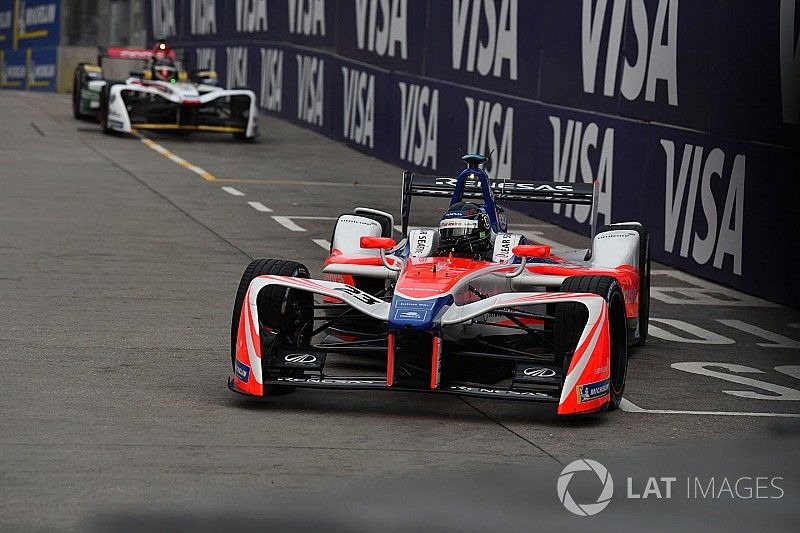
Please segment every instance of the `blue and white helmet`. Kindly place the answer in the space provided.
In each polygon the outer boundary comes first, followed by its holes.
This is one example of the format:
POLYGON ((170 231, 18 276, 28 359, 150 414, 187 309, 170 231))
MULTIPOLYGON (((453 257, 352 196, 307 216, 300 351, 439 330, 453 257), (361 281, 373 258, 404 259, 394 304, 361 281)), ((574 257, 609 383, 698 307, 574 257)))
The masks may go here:
POLYGON ((444 215, 439 225, 439 249, 444 252, 449 252, 465 254, 484 254, 492 250, 492 232, 489 218, 484 207, 468 202, 461 201, 451 206, 444 215))

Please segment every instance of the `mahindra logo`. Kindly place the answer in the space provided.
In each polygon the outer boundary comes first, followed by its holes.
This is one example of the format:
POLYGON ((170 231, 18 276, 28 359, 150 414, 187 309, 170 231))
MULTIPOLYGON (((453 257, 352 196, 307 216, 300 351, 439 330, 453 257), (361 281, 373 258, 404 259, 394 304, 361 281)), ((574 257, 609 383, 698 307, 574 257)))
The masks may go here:
POLYGON ((547 368, 526 368, 523 372, 524 375, 530 377, 552 377, 556 375, 556 373, 553 369, 547 368))
POLYGON ((314 364, 317 360, 316 356, 309 354, 291 354, 284 357, 284 361, 288 363, 305 364, 314 364))

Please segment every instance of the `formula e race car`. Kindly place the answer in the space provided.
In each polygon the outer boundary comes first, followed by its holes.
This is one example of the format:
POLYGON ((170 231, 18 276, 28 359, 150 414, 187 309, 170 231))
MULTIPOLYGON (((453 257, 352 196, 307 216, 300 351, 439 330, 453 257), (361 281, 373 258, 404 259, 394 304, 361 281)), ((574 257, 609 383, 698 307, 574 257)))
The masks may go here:
POLYGON ((394 221, 392 214, 361 207, 337 219, 322 280, 311 280, 306 266, 289 260, 259 259, 250 263, 241 279, 233 308, 231 339, 232 375, 228 387, 236 392, 257 397, 288 392, 297 387, 418 391, 556 403, 559 415, 617 409, 625 387, 629 346, 645 343, 648 328, 650 268, 647 230, 639 223, 610 224, 593 230, 591 248, 554 255, 549 246, 530 242, 522 235, 508 232, 505 212, 495 201, 554 202, 591 206, 592 220, 596 221, 596 184, 505 181, 492 182, 481 167, 487 158, 471 153, 463 158, 468 166, 457 178, 404 173, 401 211, 403 239, 396 243, 392 236, 394 221), (450 205, 436 228, 409 228, 412 196, 450 197, 450 205))
POLYGON ((245 88, 228 90, 216 86, 218 74, 211 70, 198 70, 187 73, 177 59, 175 51, 169 48, 164 41, 158 41, 153 49, 110 48, 100 49, 97 66, 81 62, 75 69, 73 83, 72 102, 74 118, 99 121, 104 132, 131 132, 135 130, 190 131, 204 131, 230 133, 237 139, 252 141, 258 134, 258 114, 255 92, 245 88), (130 77, 122 83, 104 80, 102 64, 103 58, 141 60, 143 69, 130 72, 130 77))

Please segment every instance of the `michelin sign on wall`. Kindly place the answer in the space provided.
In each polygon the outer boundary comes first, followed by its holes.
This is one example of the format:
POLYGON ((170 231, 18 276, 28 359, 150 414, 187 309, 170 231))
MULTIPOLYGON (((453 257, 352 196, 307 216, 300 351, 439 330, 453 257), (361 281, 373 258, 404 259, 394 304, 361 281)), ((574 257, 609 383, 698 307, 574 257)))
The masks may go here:
MULTIPOLYGON (((150 0, 149 36, 169 38, 185 52, 188 65, 216 69, 226 86, 248 85, 256 89, 262 109, 345 142, 353 147, 412 170, 441 174, 456 173, 461 151, 492 152, 487 168, 492 176, 600 183, 599 222, 645 220, 651 231, 651 251, 654 259, 767 298, 796 303, 800 298, 800 288, 788 266, 800 262, 800 247, 787 245, 785 228, 794 226, 800 176, 800 0, 694 2, 672 0, 288 0, 150 0)), ((581 206, 517 206, 537 216, 585 233, 589 231, 589 210, 581 206)))
POLYGON ((56 78, 57 49, 60 37, 60 15, 59 2, 39 0, 0 0, 0 88, 47 90, 55 90, 56 78))

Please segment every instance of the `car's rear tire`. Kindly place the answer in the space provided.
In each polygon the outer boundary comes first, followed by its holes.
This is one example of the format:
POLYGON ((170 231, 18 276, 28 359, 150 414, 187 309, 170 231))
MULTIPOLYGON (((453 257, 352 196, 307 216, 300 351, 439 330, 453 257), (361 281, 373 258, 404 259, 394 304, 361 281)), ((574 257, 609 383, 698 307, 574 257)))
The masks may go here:
MULTIPOLYGON (((259 320, 260 324, 279 332, 284 343, 299 347, 309 346, 311 339, 310 333, 313 329, 313 295, 309 292, 290 289, 279 286, 267 286, 259 292, 257 301, 259 320)), ((248 289, 252 280, 260 275, 273 275, 306 278, 310 277, 308 269, 300 263, 294 261, 275 259, 255 259, 247 266, 240 281, 234 304, 231 327, 231 364, 235 365, 236 346, 241 312, 248 289)), ((265 389, 265 393, 282 393, 291 392, 295 388, 284 386, 271 386, 265 389)))
POLYGON ((86 63, 79 63, 75 69, 73 78, 72 101, 73 115, 75 119, 84 120, 91 118, 91 115, 84 114, 80 110, 81 94, 83 87, 83 72, 84 74, 83 65, 86 63))
MULTIPOLYGON (((606 409, 610 411, 619 407, 625 388, 628 358, 628 348, 624 297, 620 286, 616 279, 610 276, 576 276, 566 278, 561 284, 559 292, 593 293, 602 296, 609 306, 609 324, 611 345, 610 360, 610 396, 606 409)), ((577 302, 556 303, 554 331, 554 349, 557 362, 562 364, 563 374, 565 378, 578 341, 588 319, 588 309, 584 305, 577 302)))

